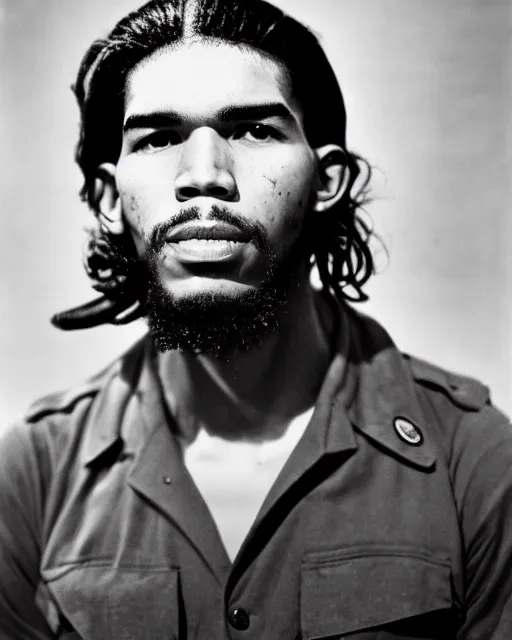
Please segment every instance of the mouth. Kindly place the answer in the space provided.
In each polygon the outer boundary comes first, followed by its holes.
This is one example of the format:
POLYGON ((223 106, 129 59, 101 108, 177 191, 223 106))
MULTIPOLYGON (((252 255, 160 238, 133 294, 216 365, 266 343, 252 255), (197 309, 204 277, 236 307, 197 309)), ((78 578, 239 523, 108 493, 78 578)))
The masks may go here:
POLYGON ((215 262, 224 261, 232 259, 236 256, 246 243, 237 242, 226 240, 212 240, 194 239, 185 240, 171 243, 168 245, 175 255, 183 262, 215 262))
POLYGON ((202 222, 200 223, 188 223, 179 226, 169 233, 166 238, 167 246, 181 262, 193 263, 204 262, 221 262, 235 259, 245 245, 251 241, 251 236, 247 233, 230 224, 214 222, 202 222))

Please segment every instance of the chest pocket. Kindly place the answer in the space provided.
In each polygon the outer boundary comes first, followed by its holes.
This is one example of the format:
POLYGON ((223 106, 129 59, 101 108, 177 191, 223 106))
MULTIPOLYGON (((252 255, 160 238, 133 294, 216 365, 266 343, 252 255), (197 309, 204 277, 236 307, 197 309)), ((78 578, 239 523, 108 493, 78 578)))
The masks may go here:
POLYGON ((177 569, 146 567, 115 567, 93 563, 82 563, 75 566, 44 571, 43 577, 65 621, 66 629, 61 637, 88 640, 177 640, 179 636, 179 624, 178 573, 177 569))
POLYGON ((397 638, 442 640, 455 637, 451 589, 450 563, 417 551, 393 548, 358 547, 340 550, 313 552, 305 554, 301 571, 301 628, 303 640, 335 639, 349 637, 354 640, 380 640, 397 638))

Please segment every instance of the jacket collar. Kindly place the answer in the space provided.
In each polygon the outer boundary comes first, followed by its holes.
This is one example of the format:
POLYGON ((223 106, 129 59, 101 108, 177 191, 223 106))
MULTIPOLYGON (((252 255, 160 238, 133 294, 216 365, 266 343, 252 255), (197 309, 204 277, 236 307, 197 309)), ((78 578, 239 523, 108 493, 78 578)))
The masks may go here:
MULTIPOLYGON (((419 468, 430 469, 435 464, 435 455, 430 436, 432 430, 418 400, 414 381, 405 360, 383 328, 373 320, 342 304, 338 309, 334 355, 324 386, 329 388, 330 399, 326 432, 316 435, 324 440, 319 446, 328 453, 357 448, 357 442, 351 426, 388 453, 419 468), (421 444, 413 444, 401 435, 396 422, 411 425, 421 436, 421 444)), ((140 341, 103 376, 103 383, 89 420, 90 427, 86 438, 84 465, 91 465, 118 448, 124 448, 124 454, 136 451, 161 423, 166 423, 161 389, 154 365, 154 352, 150 338, 147 336, 140 341), (143 412, 145 420, 126 420, 126 416, 135 410, 134 403, 151 409, 143 412)))
POLYGON ((86 466, 100 464, 111 455, 117 454, 122 450, 124 455, 133 455, 148 438, 157 426, 164 421, 162 404, 159 394, 158 382, 152 369, 153 350, 150 338, 145 336, 107 370, 99 383, 99 391, 88 420, 83 461, 86 466), (153 407, 151 412, 143 412, 145 419, 141 419, 141 405, 153 407))
POLYGON ((352 401, 348 407, 348 415, 355 429, 382 448, 386 452, 412 465, 426 470, 433 467, 436 457, 430 435, 433 431, 419 403, 416 387, 406 361, 384 329, 373 320, 362 314, 357 314, 350 308, 346 313, 350 336, 349 360, 347 367, 354 388, 352 401))

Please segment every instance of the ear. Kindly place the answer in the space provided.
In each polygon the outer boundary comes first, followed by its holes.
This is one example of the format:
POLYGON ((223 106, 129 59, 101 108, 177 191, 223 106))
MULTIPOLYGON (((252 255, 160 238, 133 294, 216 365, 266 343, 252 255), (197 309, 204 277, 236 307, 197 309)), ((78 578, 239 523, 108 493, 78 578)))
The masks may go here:
POLYGON ((315 212, 323 212, 329 210, 341 199, 345 192, 348 180, 348 174, 344 150, 338 145, 330 144, 315 149, 318 164, 317 173, 316 199, 314 205, 315 212))
POLYGON ((103 163, 98 168, 94 188, 94 209, 100 223, 104 227, 112 234, 119 235, 124 232, 124 224, 122 214, 121 200, 117 190, 115 176, 116 168, 114 164, 110 163, 103 163))

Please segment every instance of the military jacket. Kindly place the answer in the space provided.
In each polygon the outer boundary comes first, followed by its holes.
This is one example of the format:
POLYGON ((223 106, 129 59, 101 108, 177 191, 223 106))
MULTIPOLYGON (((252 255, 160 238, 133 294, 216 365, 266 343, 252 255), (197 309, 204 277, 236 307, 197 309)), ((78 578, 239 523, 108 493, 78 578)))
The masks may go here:
POLYGON ((152 341, 147 336, 105 371, 78 388, 43 399, 31 408, 25 419, 8 430, 0 442, 0 640, 223 640, 404 639, 511 640, 512 628, 512 428, 506 417, 491 405, 486 386, 400 353, 385 331, 371 319, 345 309, 333 356, 309 425, 270 490, 234 562, 229 560, 210 512, 185 467, 162 391, 152 341))

